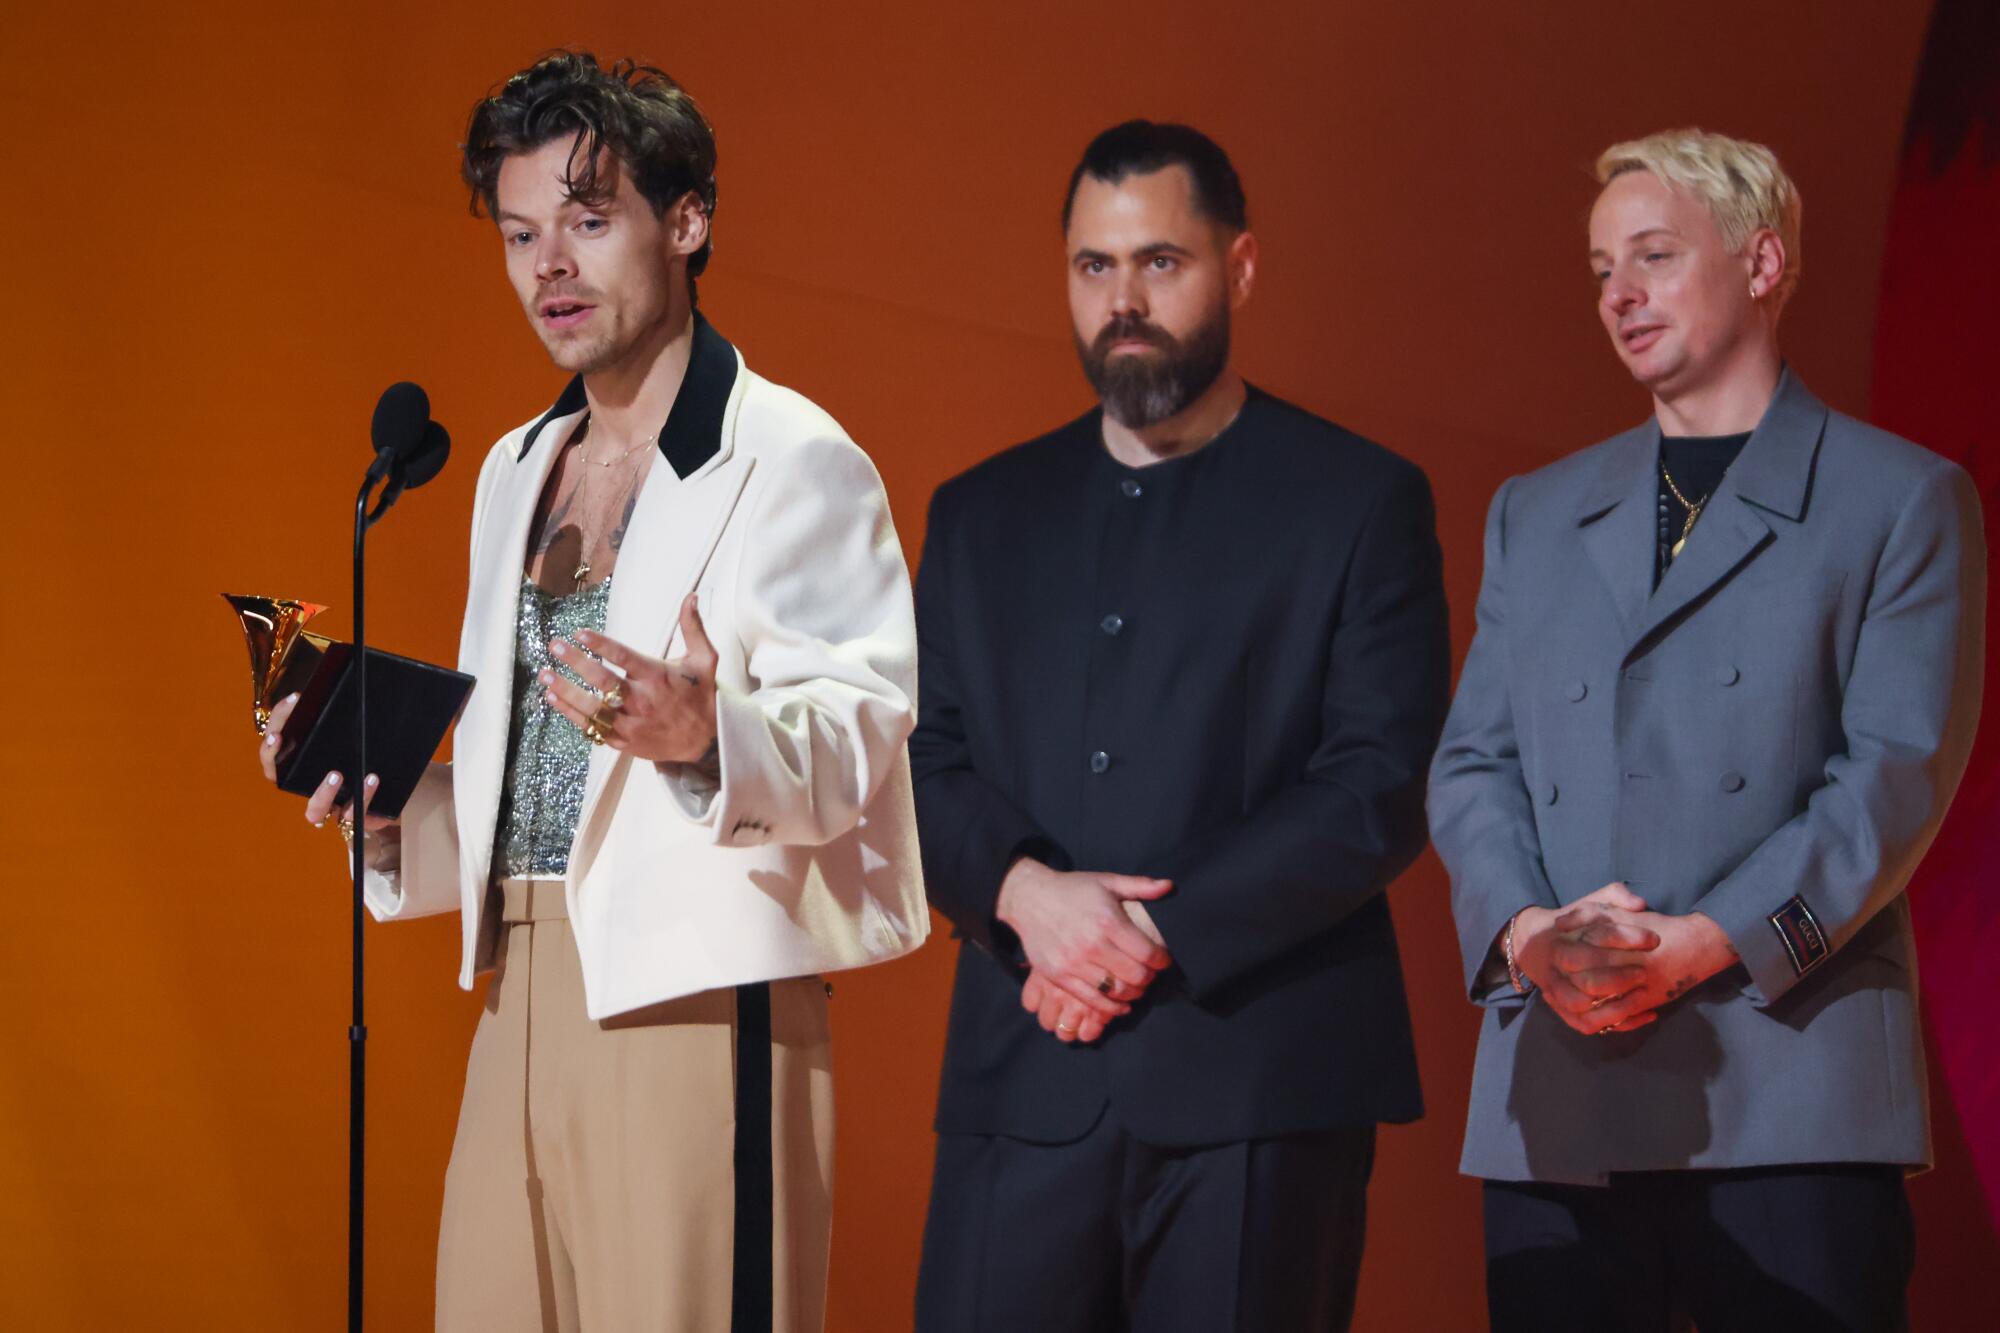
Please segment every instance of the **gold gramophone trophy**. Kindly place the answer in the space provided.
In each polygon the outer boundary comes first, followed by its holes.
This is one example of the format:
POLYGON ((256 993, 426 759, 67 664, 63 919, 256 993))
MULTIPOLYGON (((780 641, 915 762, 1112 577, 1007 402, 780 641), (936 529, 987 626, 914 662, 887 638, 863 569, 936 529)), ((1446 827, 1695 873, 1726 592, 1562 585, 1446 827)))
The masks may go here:
POLYGON ((319 664, 331 640, 305 631, 305 624, 327 608, 321 604, 260 596, 221 594, 235 609, 245 636, 251 661, 254 724, 260 736, 266 729, 274 703, 301 688, 319 664))
MULTIPOLYGON (((362 714, 355 645, 306 631, 305 625, 326 608, 313 602, 222 593, 235 611, 250 653, 254 726, 264 734, 275 703, 296 693, 299 700, 284 724, 282 741, 272 757, 279 789, 309 796, 329 772, 354 772, 361 759, 358 733, 362 714)), ((366 653, 367 768, 380 780, 369 809, 390 817, 398 815, 460 711, 474 683, 470 675, 370 647, 366 653)))

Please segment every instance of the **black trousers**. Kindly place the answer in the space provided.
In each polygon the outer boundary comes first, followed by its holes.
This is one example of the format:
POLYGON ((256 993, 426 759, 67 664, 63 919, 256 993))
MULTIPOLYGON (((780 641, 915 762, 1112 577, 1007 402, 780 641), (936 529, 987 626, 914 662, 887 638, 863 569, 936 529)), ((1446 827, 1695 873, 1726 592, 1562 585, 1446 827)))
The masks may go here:
POLYGON ((1833 1333, 1900 1333, 1908 1328, 1905 1298, 1914 1258, 1914 1226, 1899 1166, 1841 1165, 1614 1174, 1607 1188, 1486 1181, 1484 1203, 1489 1309, 1493 1333, 1677 1333, 1693 1323, 1703 1333, 1833 1333))
POLYGON ((984 1135, 940 1135, 915 1304, 917 1333, 1334 1333, 1349 1328, 1363 1249, 1367 1184, 1373 1166, 1375 1127, 1192 1148, 1158 1148, 1132 1139, 1108 1110, 1088 1136, 1055 1146, 984 1135))

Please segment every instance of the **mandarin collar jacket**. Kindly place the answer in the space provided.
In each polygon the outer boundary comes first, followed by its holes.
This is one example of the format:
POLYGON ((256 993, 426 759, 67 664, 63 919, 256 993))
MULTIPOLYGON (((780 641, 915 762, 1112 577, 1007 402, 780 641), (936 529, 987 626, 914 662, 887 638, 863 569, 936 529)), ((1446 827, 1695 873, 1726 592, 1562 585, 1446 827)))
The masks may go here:
POLYGON ((1448 623, 1429 484, 1415 464, 1294 406, 1254 389, 1233 426, 1196 453, 1132 470, 1105 453, 1097 412, 989 460, 941 487, 934 498, 917 582, 924 699, 912 746, 929 898, 962 935, 937 1119, 941 1133, 1002 1133, 1048 1143, 1078 1138, 1106 1111, 1149 1144, 1204 1144, 1414 1119, 1423 1108, 1386 887, 1423 849, 1422 782, 1449 696, 1448 623), (1060 1044, 1020 1008, 1019 948, 994 917, 995 898, 1013 857, 1026 852, 1055 867, 1171 878, 1175 891, 1147 906, 1175 959, 1133 1010, 1090 1046, 1060 1044))

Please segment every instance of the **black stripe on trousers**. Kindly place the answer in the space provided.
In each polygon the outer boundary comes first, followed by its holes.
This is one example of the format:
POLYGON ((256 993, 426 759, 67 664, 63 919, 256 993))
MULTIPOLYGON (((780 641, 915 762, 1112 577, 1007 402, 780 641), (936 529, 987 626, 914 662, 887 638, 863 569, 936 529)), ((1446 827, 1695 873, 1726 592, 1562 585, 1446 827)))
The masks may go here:
POLYGON ((770 1333, 774 1326, 773 1291, 774 1180, 772 1154, 773 1083, 770 984, 756 983, 736 987, 736 1044, 735 1129, 733 1156, 735 1197, 731 1333, 770 1333))

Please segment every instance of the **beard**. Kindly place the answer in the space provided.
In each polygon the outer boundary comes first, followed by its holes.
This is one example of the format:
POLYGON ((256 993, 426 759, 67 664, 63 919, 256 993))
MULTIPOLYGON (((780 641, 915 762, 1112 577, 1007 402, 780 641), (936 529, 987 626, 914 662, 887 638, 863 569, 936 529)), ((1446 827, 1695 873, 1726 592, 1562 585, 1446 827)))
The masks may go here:
POLYGON ((620 330, 612 311, 600 302, 593 302, 596 306, 590 325, 576 331, 554 332, 537 325, 537 331, 552 362, 563 371, 587 375, 603 372, 621 361, 630 351, 634 339, 620 330))
POLYGON ((1144 429, 1181 413, 1214 383, 1227 365, 1230 346, 1230 311, 1224 302, 1181 340, 1137 316, 1113 316, 1090 343, 1073 334, 1083 370, 1108 415, 1127 429, 1144 429), (1158 350, 1110 356, 1113 343, 1141 339, 1158 350))
POLYGON ((620 342, 614 334, 607 333, 602 335, 544 337, 545 348, 556 367, 570 373, 588 375, 601 373, 621 361, 630 350, 630 342, 620 342))
POLYGON ((647 293, 640 290, 637 301, 629 283, 616 303, 606 297, 600 287, 566 283, 559 287, 535 292, 527 308, 528 317, 552 362, 561 370, 588 376, 612 370, 630 358, 647 336, 651 326, 664 316, 665 302, 646 301, 647 293), (566 299, 595 307, 591 319, 578 329, 559 331, 548 329, 536 315, 541 302, 548 299, 566 299))

